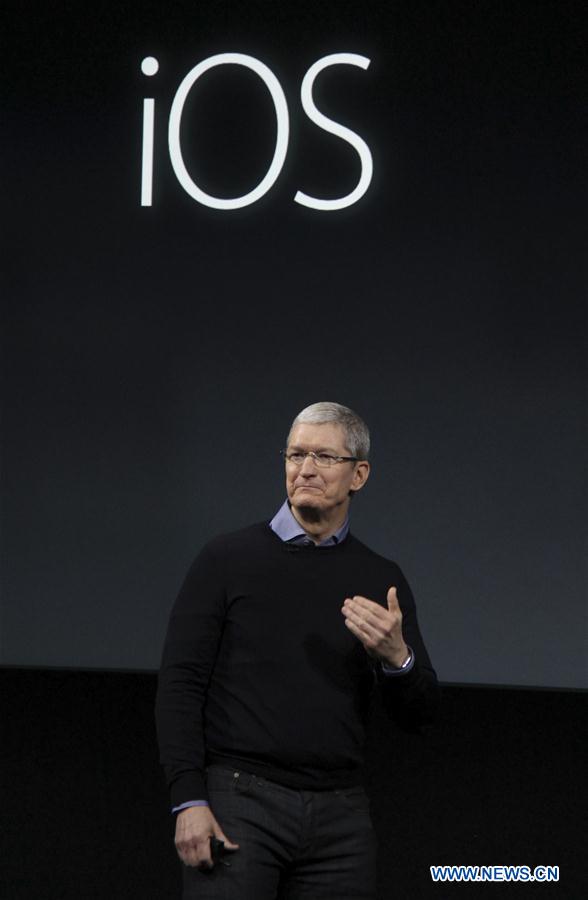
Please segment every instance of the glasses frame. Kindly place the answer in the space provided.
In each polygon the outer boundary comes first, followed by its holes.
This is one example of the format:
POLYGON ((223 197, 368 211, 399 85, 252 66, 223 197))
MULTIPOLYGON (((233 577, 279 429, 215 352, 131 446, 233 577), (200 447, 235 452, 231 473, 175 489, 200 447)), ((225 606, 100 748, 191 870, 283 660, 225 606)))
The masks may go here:
POLYGON ((353 462, 360 461, 359 458, 350 456, 341 456, 329 454, 319 454, 314 451, 299 451, 296 455, 304 456, 301 462, 297 463, 290 459, 287 449, 281 449, 280 453, 284 460, 295 466, 300 467, 304 464, 305 459, 310 456, 313 460, 316 466, 320 468, 331 468, 332 466, 345 461, 351 461, 353 462), (319 462, 319 455, 327 456, 333 461, 326 464, 319 462))

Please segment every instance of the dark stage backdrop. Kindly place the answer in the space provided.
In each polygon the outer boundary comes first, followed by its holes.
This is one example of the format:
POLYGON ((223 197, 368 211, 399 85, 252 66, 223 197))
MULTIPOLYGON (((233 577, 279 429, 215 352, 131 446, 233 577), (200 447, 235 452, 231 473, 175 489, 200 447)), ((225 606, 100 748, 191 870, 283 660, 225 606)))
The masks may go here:
POLYGON ((2 664, 156 668, 170 605, 192 558, 208 537, 272 516, 285 496, 279 451, 294 413, 316 400, 337 400, 358 410, 374 430, 373 477, 353 508, 353 531, 374 549, 399 561, 413 587, 430 652, 443 681, 567 687, 585 686, 585 343, 581 256, 585 238, 581 74, 584 52, 580 2, 242 2, 10 3, 12 50, 5 52, 3 173, 8 199, 3 253, 8 269, 3 318, 2 505, 2 664), (257 201, 226 210, 195 199, 185 187, 219 199, 246 197, 259 185, 257 201), (318 209, 294 201, 298 191, 320 200, 348 199, 340 209, 318 209), (225 52, 254 58, 210 67, 193 68, 225 52), (312 65, 340 53, 349 55, 317 73, 311 96, 312 65), (141 70, 147 56, 159 63, 155 75, 141 70), (149 173, 150 109, 153 113, 153 163, 149 173), (191 71, 195 80, 183 103, 182 84, 191 71), (338 124, 324 127, 316 110, 338 124))
MULTIPOLYGON (((580 900, 585 894, 585 768, 585 692, 470 686, 445 686, 440 720, 424 734, 405 733, 393 725, 376 703, 371 712, 365 774, 379 849, 379 900, 495 900, 580 900), (502 883, 496 889, 464 884, 433 883, 430 865, 559 866, 558 883, 502 883)), ((174 823, 157 754, 153 714, 155 679, 154 673, 0 669, 0 720, 9 724, 2 733, 2 826, 0 836, 0 894, 3 900, 176 900, 180 895, 180 867, 173 845, 174 823)))

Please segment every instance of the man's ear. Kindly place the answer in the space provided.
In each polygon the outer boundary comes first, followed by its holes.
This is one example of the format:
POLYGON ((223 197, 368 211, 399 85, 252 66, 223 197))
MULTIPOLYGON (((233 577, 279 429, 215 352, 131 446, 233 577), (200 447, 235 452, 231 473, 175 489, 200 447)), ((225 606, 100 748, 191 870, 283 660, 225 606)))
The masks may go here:
POLYGON ((369 462, 365 460, 357 462, 354 474, 354 484, 350 489, 349 494, 351 495, 360 490, 365 484, 369 476, 371 468, 369 462))

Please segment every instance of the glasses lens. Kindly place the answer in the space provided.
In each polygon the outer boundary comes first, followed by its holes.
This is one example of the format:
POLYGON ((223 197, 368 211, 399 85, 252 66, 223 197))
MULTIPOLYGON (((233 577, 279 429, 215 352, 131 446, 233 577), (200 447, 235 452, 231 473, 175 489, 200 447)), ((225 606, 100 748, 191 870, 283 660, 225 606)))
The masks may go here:
POLYGON ((283 454, 287 461, 295 465, 300 466, 302 465, 307 457, 310 457, 317 466, 322 467, 330 467, 337 461, 337 457, 324 453, 317 454, 311 451, 307 452, 290 452, 284 451, 283 454))
POLYGON ((300 465, 304 462, 305 454, 293 452, 289 453, 286 451, 284 451, 284 457, 286 461, 291 463, 295 465, 300 465))

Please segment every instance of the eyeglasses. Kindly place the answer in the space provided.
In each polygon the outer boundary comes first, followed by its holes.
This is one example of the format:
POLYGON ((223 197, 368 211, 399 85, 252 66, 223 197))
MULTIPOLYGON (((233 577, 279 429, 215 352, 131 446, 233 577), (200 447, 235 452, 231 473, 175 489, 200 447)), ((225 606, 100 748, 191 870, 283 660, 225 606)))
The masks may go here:
POLYGON ((341 462, 348 461, 358 461, 358 457, 337 456, 321 452, 317 453, 313 451, 292 451, 282 450, 281 453, 285 460, 295 466, 302 466, 307 456, 311 457, 316 465, 320 467, 330 467, 341 462))

